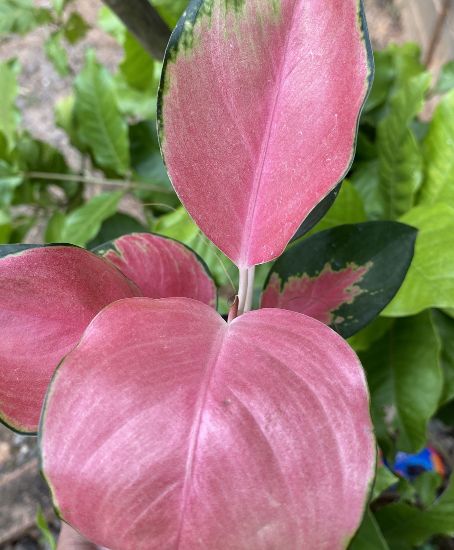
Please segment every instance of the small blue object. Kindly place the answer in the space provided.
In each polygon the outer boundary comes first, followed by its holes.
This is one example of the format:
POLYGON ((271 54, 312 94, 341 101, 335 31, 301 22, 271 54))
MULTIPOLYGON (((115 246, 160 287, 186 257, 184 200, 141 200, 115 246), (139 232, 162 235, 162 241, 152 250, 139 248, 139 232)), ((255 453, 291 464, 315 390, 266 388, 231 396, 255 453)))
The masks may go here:
POLYGON ((392 469, 396 474, 407 479, 411 480, 415 478, 423 472, 433 471, 439 473, 442 477, 446 473, 443 461, 438 453, 430 447, 428 447, 416 454, 409 454, 402 452, 398 452, 392 469))

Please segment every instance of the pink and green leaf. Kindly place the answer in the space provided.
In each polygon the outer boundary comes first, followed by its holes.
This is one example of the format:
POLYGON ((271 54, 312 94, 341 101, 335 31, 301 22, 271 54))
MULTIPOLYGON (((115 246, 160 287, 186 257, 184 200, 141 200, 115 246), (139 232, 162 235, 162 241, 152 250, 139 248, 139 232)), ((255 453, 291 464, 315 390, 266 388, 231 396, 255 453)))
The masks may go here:
POLYGON ((339 226, 316 234, 309 238, 296 241, 273 266, 265 285, 261 300, 261 307, 271 307, 292 310, 311 316, 330 326, 345 338, 349 337, 369 323, 390 302, 403 282, 413 257, 417 230, 407 225, 395 222, 368 222, 364 223, 339 226))
POLYGON ((212 548, 259 549, 269 548, 335 550, 344 548, 360 523, 374 470, 375 452, 365 378, 357 357, 343 339, 317 320, 289 311, 270 309, 246 313, 228 324, 211 308, 193 300, 178 298, 155 300, 138 298, 119 301, 104 309, 91 323, 77 347, 65 358, 52 381, 43 414, 40 435, 43 472, 51 488, 55 504, 62 518, 93 542, 106 547, 139 550, 212 548))
POLYGON ((91 320, 105 306, 118 299, 139 295, 138 289, 115 268, 97 256, 77 247, 61 245, 37 248, 33 245, 0 246, 0 324, 1 328, 0 349, 0 420, 15 430, 26 433, 36 432, 45 393, 52 375, 59 362, 75 345, 91 320))
POLYGON ((167 50, 159 96, 159 125, 161 148, 173 185, 186 208, 203 231, 230 259, 242 268, 269 261, 280 255, 305 218, 333 189, 344 176, 353 158, 359 114, 369 91, 373 73, 373 61, 361 0, 340 0, 329 2, 313 0, 193 0, 174 31, 167 50))
POLYGON ((202 260, 190 249, 177 241, 149 233, 132 233, 100 246, 94 250, 99 255, 119 269, 123 274, 137 285, 143 296, 153 298, 176 297, 186 297, 195 299, 212 306, 216 307, 216 288, 214 282, 202 260))

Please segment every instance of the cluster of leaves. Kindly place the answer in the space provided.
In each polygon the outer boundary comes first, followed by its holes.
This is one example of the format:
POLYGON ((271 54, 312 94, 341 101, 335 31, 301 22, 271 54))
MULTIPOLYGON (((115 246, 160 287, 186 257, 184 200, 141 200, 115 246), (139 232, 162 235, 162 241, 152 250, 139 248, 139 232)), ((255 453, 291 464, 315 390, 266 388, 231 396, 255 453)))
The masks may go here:
MULTIPOLYGON (((303 310, 297 304, 311 280, 322 273, 341 272, 355 277, 346 280, 340 295, 324 308, 322 320, 346 337, 359 354, 367 374, 371 395, 372 414, 379 445, 390 464, 397 451, 416 452, 427 444, 427 425, 437 415, 453 426, 454 372, 454 262, 452 253, 454 229, 454 83, 452 63, 447 65, 435 86, 420 60, 420 51, 416 45, 392 46, 375 54, 376 79, 360 120, 357 154, 346 180, 323 202, 320 213, 304 229, 276 264, 259 266, 254 299, 267 306, 303 310), (406 273, 413 251, 414 234, 393 223, 399 221, 418 229, 414 258, 402 287, 378 318, 377 314, 394 295, 406 273), (422 123, 420 116, 426 101, 434 94, 442 94, 431 120, 422 123), (362 273, 357 268, 373 263, 362 273)), ((0 65, 0 88, 3 100, 0 106, 0 243, 22 242, 33 226, 43 227, 43 242, 63 242, 92 247, 127 233, 150 230, 192 246, 208 264, 221 291, 221 311, 226 311, 227 298, 236 284, 234 265, 203 237, 174 194, 161 158, 156 132, 156 94, 161 67, 107 9, 101 11, 100 25, 117 39, 125 56, 113 75, 89 51, 80 74, 75 75, 66 54, 67 47, 83 38, 90 27, 68 2, 55 1, 53 10, 33 8, 31 0, 7 0, 0 9, 0 34, 24 33, 43 23, 51 27, 45 51, 60 75, 74 78, 73 93, 56 105, 56 124, 65 131, 81 158, 104 175, 99 181, 84 170, 74 171, 56 148, 34 138, 21 127, 16 102, 19 65, 13 60, 0 65), (124 194, 132 194, 140 203, 140 220, 117 211, 124 194), (91 184, 103 182, 113 189, 86 200, 91 184)), ((437 475, 423 477, 413 483, 397 479, 384 467, 378 469, 371 507, 351 548, 412 549, 436 535, 453 535, 454 485, 444 488, 437 475), (383 492, 387 490, 394 503, 384 505, 383 492)), ((170 27, 175 25, 185 2, 153 1, 170 27)))

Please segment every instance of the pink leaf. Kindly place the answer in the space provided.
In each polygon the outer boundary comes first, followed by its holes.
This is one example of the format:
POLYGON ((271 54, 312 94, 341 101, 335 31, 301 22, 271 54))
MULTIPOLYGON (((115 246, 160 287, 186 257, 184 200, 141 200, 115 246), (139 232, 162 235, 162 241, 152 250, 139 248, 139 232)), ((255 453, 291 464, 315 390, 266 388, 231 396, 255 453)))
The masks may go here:
POLYGON ((135 282, 140 289, 143 296, 154 298, 173 297, 186 297, 195 299, 212 306, 216 306, 216 288, 212 279, 195 253, 179 242, 156 235, 145 233, 135 233, 123 236, 105 245, 98 247, 95 251, 118 268, 131 280, 135 282))
POLYGON ((264 549, 307 550, 343 549, 359 524, 374 471, 375 453, 365 379, 357 357, 342 338, 320 322, 289 310, 265 309, 245 314, 228 324, 208 306, 185 298, 156 300, 138 298, 119 301, 103 310, 89 326, 77 348, 63 361, 50 387, 42 423, 41 444, 43 469, 62 517, 94 543, 121 550, 185 549, 256 550, 264 549))
POLYGON ((18 254, 12 254, 0 259, 0 419, 13 428, 22 432, 36 432, 45 392, 55 368, 61 360, 74 346, 93 317, 105 306, 118 299, 139 295, 138 289, 115 268, 97 256, 80 248, 65 246, 54 246, 26 250, 18 254))
POLYGON ((362 6, 360 0, 340 0, 325 2, 318 0, 197 0, 192 2, 173 34, 167 51, 160 92, 160 133, 161 147, 174 187, 191 215, 211 240, 241 268, 269 261, 280 255, 304 219, 344 176, 352 160, 359 113, 367 95, 373 71, 373 63, 362 6))

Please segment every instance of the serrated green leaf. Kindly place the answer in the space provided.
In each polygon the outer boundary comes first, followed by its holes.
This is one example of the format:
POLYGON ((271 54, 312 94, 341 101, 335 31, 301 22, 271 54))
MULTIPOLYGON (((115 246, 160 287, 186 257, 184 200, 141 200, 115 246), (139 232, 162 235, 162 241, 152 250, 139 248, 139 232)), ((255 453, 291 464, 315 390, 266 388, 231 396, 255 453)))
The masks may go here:
POLYGON ((34 6, 33 0, 2 0, 0 3, 0 35, 5 35, 11 33, 25 34, 38 25, 48 23, 52 21, 52 16, 49 10, 42 8, 38 8, 34 6))
MULTIPOLYGON (((17 69, 15 65, 8 61, 0 63, 0 130, 7 140, 10 148, 13 146, 17 127, 20 118, 15 103, 18 91, 17 76, 17 69)), ((0 21, 1 19, 1 11, 0 13, 0 21)))
POLYGON ((441 100, 434 113, 424 144, 425 177, 421 191, 420 204, 433 204, 437 202, 445 202, 454 207, 454 89, 441 100))
POLYGON ((404 503, 392 504, 384 507, 377 512, 376 517, 384 535, 389 544, 391 549, 411 548, 424 542, 435 534, 454 535, 454 478, 453 476, 446 490, 427 510, 421 510, 404 503))
POLYGON ((67 76, 69 73, 69 68, 67 52, 61 41, 63 36, 62 31, 57 31, 50 34, 44 45, 45 52, 47 57, 51 62, 57 72, 61 76, 67 76))
POLYGON ((422 109, 425 96, 430 84, 430 76, 427 72, 409 79, 391 99, 389 114, 378 124, 377 137, 377 143, 379 163, 379 192, 383 205, 384 215, 390 219, 395 219, 406 212, 413 206, 416 193, 422 182, 422 156, 418 142, 409 127, 412 120, 422 109))
POLYGON ((395 297, 382 313, 387 316, 396 317, 415 314, 431 307, 447 308, 454 307, 454 208, 442 203, 430 207, 420 206, 414 208, 399 220, 419 229, 413 261, 402 286, 395 297))
POLYGON ((58 241, 83 246, 97 235, 101 227, 103 221, 115 214, 119 202, 124 193, 118 190, 117 192, 103 193, 92 198, 81 207, 70 213, 66 218, 62 228, 60 237, 58 241))
POLYGON ((85 37, 90 27, 83 17, 77 12, 72 12, 65 24, 63 28, 63 32, 66 39, 70 44, 75 44, 81 40, 85 37))
POLYGON ((149 54, 130 32, 127 32, 124 43, 124 57, 120 65, 120 70, 129 86, 138 90, 142 91, 154 89, 157 90, 158 84, 154 77, 155 73, 154 61, 149 54))
POLYGON ((371 511, 367 508, 362 521, 361 526, 349 545, 348 550, 390 550, 371 511))
POLYGON ((454 398, 454 319, 439 310, 432 310, 432 318, 439 338, 441 343, 441 366, 443 370, 444 378, 444 387, 440 402, 440 407, 454 398))
POLYGON ((439 93, 445 93, 451 91, 454 87, 454 60, 445 64, 442 68, 436 86, 435 91, 439 93))
MULTIPOLYGON (((443 377, 439 363, 440 345, 428 311, 415 316, 397 320, 383 338, 373 344, 367 351, 360 354, 361 361, 366 370, 368 382, 371 393, 371 407, 374 424, 382 427, 386 425, 389 435, 396 439, 396 449, 407 452, 418 452, 425 444, 427 423, 437 409, 443 386, 443 377)), ((383 434, 378 434, 379 444, 383 434)))
POLYGON ((115 94, 113 78, 107 70, 96 61, 94 54, 90 51, 87 56, 84 68, 75 81, 76 101, 75 107, 78 126, 78 133, 81 140, 90 150, 96 162, 100 167, 122 175, 126 174, 129 169, 129 154, 128 131, 126 123, 121 115, 115 99, 115 94))

